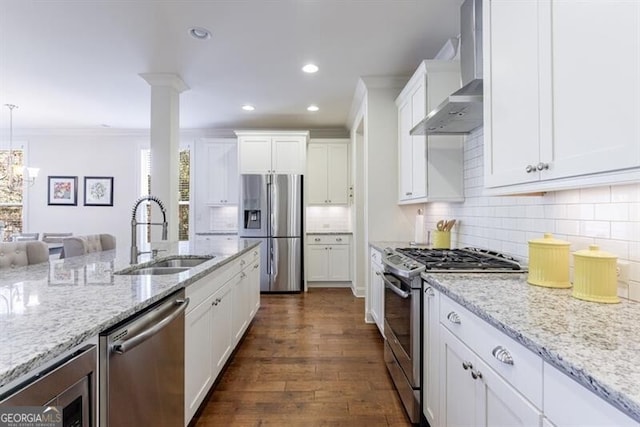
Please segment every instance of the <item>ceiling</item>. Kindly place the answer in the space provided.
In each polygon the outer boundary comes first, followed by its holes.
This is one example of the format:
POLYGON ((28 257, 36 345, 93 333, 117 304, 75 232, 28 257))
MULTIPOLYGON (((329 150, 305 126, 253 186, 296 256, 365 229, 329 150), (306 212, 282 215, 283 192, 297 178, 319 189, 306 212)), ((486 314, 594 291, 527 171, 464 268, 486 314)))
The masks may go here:
MULTIPOLYGON (((345 128, 358 78, 369 76, 410 76, 422 59, 432 58, 449 38, 459 33, 458 13, 462 0, 77 0, 0 0, 0 104, 13 103, 19 106, 13 117, 14 129, 89 128, 149 129, 150 87, 138 74, 167 72, 179 74, 190 89, 180 95, 180 128, 238 128, 329 129, 345 128), (212 31, 212 38, 204 41, 191 38, 187 31, 195 25, 212 31), (311 61, 321 68, 315 75, 302 74, 301 66, 311 61), (240 109, 245 102, 256 106, 256 111, 246 112, 240 109), (321 109, 313 114, 305 109, 314 103, 321 109)), ((0 128, 8 128, 9 109, 0 110, 0 128)))

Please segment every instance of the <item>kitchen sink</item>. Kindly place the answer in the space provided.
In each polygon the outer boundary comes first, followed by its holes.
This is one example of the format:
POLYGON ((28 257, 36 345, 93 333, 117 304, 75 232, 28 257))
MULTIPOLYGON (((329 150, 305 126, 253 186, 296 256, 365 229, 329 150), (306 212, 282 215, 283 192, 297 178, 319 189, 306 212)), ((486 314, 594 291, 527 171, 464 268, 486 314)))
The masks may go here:
POLYGON ((182 258, 178 258, 168 259, 151 263, 151 266, 156 267, 185 267, 189 268, 194 267, 201 264, 214 258, 215 257, 196 257, 182 258))
POLYGON ((150 266, 152 267, 147 267, 128 270, 116 273, 122 275, 160 275, 175 274, 183 272, 189 270, 189 267, 166 267, 150 266))
POLYGON ((214 256, 200 257, 181 257, 179 256, 144 264, 140 266, 132 266, 130 267, 115 273, 119 275, 160 275, 175 274, 183 272, 214 258, 214 256))

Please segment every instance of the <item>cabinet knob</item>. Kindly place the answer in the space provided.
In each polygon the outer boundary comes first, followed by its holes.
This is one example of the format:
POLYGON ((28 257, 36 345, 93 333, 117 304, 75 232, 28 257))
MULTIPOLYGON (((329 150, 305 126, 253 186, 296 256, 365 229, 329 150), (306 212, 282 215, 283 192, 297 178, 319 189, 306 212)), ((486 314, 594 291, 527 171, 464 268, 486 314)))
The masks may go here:
POLYGON ((326 200, 323 202, 328 203, 328 200, 324 199, 326 200))
POLYGON ((547 170, 549 169, 549 164, 547 163, 540 162, 539 164, 538 162, 537 169, 538 171, 547 170))
POLYGON ((474 380, 477 379, 481 379, 483 378, 482 373, 478 370, 471 370, 471 375, 474 380))
POLYGON ((436 295, 431 287, 426 287, 428 288, 425 288, 424 292, 428 297, 432 297, 436 295))
POLYGON ((322 239, 319 238, 315 238, 314 241, 318 242, 322 239))
POLYGON ((330 250, 332 250, 332 247, 327 248, 330 250))
POLYGON ((408 196, 412 195, 412 192, 406 192, 405 195, 408 196))
POLYGON ((493 349, 492 354, 497 360, 503 363, 510 365, 514 365, 514 361, 509 351, 505 348, 501 346, 498 346, 493 349))
POLYGON ((241 264, 242 266, 246 264, 246 261, 245 260, 241 260, 240 262, 240 266, 241 264))
POLYGON ((452 323, 457 324, 461 324, 461 321, 459 315, 455 312, 452 311, 447 315, 447 319, 452 323))
POLYGON ((242 279, 246 278, 246 274, 244 272, 240 274, 242 275, 240 276, 242 279))
POLYGON ((329 203, 331 203, 331 200, 328 200, 329 203))
POLYGON ((338 242, 341 242, 342 240, 342 238, 336 238, 337 243, 338 242))
POLYGON ((525 169, 527 173, 530 173, 536 170, 536 168, 535 167, 531 165, 527 165, 525 169))
POLYGON ((463 361, 462 364, 462 366, 464 370, 473 369, 473 366, 471 362, 463 361))

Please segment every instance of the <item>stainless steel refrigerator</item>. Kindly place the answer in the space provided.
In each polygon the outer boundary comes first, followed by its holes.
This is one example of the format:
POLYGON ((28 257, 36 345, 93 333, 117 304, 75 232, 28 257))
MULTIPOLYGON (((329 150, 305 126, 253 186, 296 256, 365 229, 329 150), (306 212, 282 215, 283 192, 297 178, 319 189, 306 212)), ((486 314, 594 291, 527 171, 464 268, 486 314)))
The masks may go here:
POLYGON ((303 283, 302 222, 303 184, 301 175, 241 175, 238 230, 241 238, 261 241, 261 292, 301 292, 303 283))

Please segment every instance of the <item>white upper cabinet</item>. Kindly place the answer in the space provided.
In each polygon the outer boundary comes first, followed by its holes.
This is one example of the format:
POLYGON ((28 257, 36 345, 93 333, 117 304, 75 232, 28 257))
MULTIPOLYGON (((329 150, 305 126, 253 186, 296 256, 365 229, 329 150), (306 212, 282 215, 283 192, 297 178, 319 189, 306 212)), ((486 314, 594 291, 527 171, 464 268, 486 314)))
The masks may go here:
POLYGON ((317 140, 310 140, 307 150, 307 174, 306 178, 307 188, 307 204, 312 205, 348 205, 348 188, 349 184, 348 169, 348 156, 349 140, 317 140))
POLYGON ((238 202, 238 190, 237 145, 235 140, 206 140, 201 142, 197 150, 195 157, 196 167, 196 186, 200 201, 207 205, 236 205, 238 202))
POLYGON ((309 132, 280 132, 236 131, 238 138, 239 174, 304 174, 306 163, 306 146, 309 132))
POLYGON ((427 113, 437 106, 451 93, 460 87, 460 70, 458 61, 444 61, 429 60, 423 61, 396 100, 398 115, 399 204, 420 203, 432 201, 463 201, 463 137, 451 135, 431 136, 410 136, 411 129, 423 119, 427 113))
POLYGON ((638 180, 640 163, 640 31, 640 2, 611 0, 596 0, 584 2, 536 0, 489 0, 484 3, 484 88, 485 184, 491 194, 540 191, 638 180))

